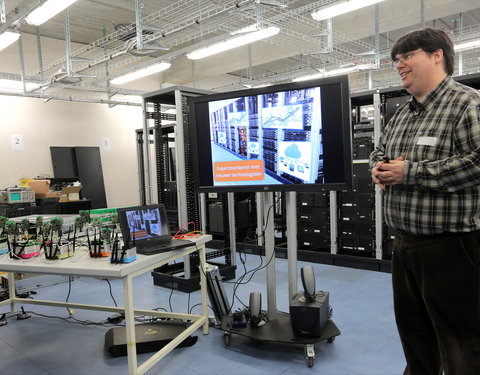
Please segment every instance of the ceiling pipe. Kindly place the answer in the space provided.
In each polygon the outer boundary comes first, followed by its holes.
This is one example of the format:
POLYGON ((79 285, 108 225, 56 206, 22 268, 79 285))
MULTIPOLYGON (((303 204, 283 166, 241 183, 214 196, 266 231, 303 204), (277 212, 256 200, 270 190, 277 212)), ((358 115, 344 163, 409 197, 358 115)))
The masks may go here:
POLYGON ((68 97, 62 96, 49 95, 47 98, 45 95, 37 93, 25 93, 27 94, 20 93, 4 92, 0 91, 0 95, 35 98, 44 100, 47 102, 52 99, 57 100, 73 102, 93 103, 98 104, 116 105, 139 106, 139 107, 143 104, 133 102, 123 101, 107 100, 103 99, 87 98, 81 98, 69 96, 68 97))
MULTIPOLYGON (((125 47, 121 50, 111 54, 103 58, 90 63, 87 65, 76 70, 77 73, 81 72, 108 61, 126 54, 134 48, 137 42, 135 39, 132 43, 131 41, 126 42, 125 47)), ((197 20, 167 32, 163 32, 148 36, 143 37, 143 43, 146 44, 150 43, 165 37, 182 31, 191 27, 196 26, 201 22, 197 20)), ((213 18, 243 7, 251 3, 255 2, 255 0, 245 0, 226 8, 216 13, 209 18, 213 18)), ((66 60, 61 60, 48 67, 51 69, 64 64, 66 60)), ((189 47, 189 48, 182 49, 182 55, 197 47, 189 47)), ((31 77, 43 73, 42 71, 38 71, 28 76, 31 77)), ((176 57, 181 54, 175 54, 172 58, 176 57)))

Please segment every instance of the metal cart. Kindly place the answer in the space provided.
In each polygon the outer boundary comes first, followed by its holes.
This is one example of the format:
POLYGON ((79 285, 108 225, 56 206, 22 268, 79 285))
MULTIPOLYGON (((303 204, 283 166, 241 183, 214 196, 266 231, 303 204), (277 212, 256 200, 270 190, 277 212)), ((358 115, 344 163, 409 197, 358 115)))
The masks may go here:
POLYGON ((232 327, 232 319, 231 315, 225 316, 222 320, 222 328, 224 335, 224 342, 226 346, 231 346, 231 335, 235 334, 250 338, 254 340, 267 342, 287 344, 304 345, 307 365, 309 367, 313 367, 315 355, 314 348, 314 344, 325 340, 329 343, 333 343, 336 336, 340 335, 340 331, 332 320, 328 320, 326 327, 320 337, 302 337, 294 335, 289 314, 282 312, 277 312, 276 316, 273 320, 268 320, 263 326, 253 327, 248 326, 244 328, 240 328, 232 327))

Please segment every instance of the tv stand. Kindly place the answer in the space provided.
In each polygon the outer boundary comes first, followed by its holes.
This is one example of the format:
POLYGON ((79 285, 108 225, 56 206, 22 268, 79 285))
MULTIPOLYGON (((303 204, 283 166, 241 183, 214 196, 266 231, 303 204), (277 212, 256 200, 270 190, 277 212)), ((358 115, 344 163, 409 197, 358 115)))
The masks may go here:
MULTIPOLYGON (((228 347, 231 343, 231 333, 236 334, 260 341, 304 345, 306 356, 307 366, 312 368, 315 356, 314 349, 314 344, 325 340, 332 344, 336 336, 340 335, 340 331, 332 320, 328 320, 327 324, 320 337, 300 337, 294 335, 290 317, 288 313, 278 311, 276 304, 275 246, 273 222, 273 213, 268 211, 274 204, 273 193, 269 192, 258 193, 264 204, 265 249, 267 286, 267 308, 264 312, 269 319, 264 325, 256 327, 232 328, 232 318, 229 314, 222 319, 222 329, 224 333, 224 342, 228 347)), ((287 221, 288 235, 287 239, 289 294, 289 301, 291 301, 297 292, 297 243, 296 192, 287 192, 286 197, 287 221)))

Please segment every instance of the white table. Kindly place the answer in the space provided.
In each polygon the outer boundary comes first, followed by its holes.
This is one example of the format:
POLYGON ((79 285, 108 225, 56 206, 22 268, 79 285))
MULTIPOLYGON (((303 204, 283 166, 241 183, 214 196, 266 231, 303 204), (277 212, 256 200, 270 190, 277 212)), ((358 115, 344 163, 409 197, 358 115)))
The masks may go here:
POLYGON ((205 243, 211 240, 211 235, 204 235, 192 240, 192 246, 185 248, 147 256, 138 254, 136 261, 126 264, 111 264, 109 258, 99 258, 93 259, 83 251, 77 251, 73 257, 61 260, 46 260, 44 256, 26 260, 10 259, 8 254, 0 255, 0 271, 8 272, 9 299, 0 302, 0 307, 10 304, 12 313, 16 311, 15 303, 42 305, 122 313, 125 313, 127 343, 128 369, 130 375, 139 375, 147 371, 191 334, 203 325, 203 333, 208 335, 207 291, 205 273, 206 258, 205 253, 205 243), (202 307, 200 315, 195 314, 177 313, 138 309, 133 307, 133 294, 132 279, 138 276, 198 250, 201 271, 200 271, 201 303, 202 307), (26 273, 60 275, 102 278, 115 278, 123 280, 124 301, 125 307, 117 307, 19 298, 15 296, 14 273, 26 273), (169 318, 189 320, 193 323, 179 335, 139 366, 137 360, 134 320, 134 314, 169 318))

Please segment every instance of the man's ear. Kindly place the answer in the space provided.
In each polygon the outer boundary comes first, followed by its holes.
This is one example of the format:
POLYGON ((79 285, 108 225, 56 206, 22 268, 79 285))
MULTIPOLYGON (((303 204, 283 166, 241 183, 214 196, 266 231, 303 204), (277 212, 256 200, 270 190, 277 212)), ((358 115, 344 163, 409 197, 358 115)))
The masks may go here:
POLYGON ((437 63, 442 61, 444 57, 444 53, 442 49, 438 49, 432 53, 432 55, 435 59, 436 64, 437 63))

